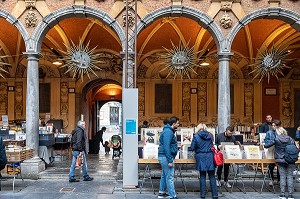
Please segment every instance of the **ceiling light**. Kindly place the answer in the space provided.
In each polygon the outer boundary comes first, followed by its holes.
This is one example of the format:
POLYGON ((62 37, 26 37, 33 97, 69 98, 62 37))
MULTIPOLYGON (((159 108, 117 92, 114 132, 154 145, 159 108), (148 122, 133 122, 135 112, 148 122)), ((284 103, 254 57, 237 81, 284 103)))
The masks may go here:
POLYGON ((204 62, 199 65, 203 66, 209 66, 210 64, 208 62, 204 62))
POLYGON ((53 64, 58 66, 63 64, 61 63, 63 62, 58 61, 54 61, 53 64))

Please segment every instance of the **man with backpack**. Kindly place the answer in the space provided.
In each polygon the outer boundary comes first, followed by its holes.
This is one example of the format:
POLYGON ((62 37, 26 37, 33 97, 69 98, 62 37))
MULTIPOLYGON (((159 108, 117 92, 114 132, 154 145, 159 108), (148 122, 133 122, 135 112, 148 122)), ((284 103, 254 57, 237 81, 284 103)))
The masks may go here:
POLYGON ((83 161, 82 169, 83 181, 92 181, 93 179, 91 176, 90 178, 87 172, 86 153, 86 143, 85 145, 86 139, 85 122, 83 121, 78 121, 77 126, 72 132, 71 144, 72 150, 72 161, 69 174, 69 182, 79 182, 79 180, 75 178, 75 171, 76 163, 78 156, 81 156, 83 161))
POLYGON ((275 160, 278 164, 279 171, 281 176, 280 184, 280 188, 281 192, 279 198, 280 199, 286 199, 285 192, 286 185, 287 183, 288 191, 288 195, 287 199, 294 199, 293 195, 294 191, 294 187, 293 172, 294 171, 296 167, 295 163, 298 159, 298 156, 299 152, 295 144, 295 140, 288 136, 287 132, 284 128, 276 126, 276 125, 277 124, 273 123, 272 124, 275 128, 276 134, 276 138, 272 140, 269 143, 265 143, 265 147, 267 148, 272 146, 275 145, 275 160))

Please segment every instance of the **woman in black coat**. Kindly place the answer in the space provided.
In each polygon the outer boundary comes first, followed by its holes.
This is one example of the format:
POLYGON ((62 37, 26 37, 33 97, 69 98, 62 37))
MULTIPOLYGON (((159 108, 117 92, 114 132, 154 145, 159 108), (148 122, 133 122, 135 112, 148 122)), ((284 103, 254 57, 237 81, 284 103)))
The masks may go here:
POLYGON ((191 150, 196 152, 195 153, 196 164, 196 168, 200 173, 200 190, 201 198, 205 198, 206 196, 206 173, 207 173, 209 177, 211 190, 213 199, 217 199, 218 198, 218 194, 215 175, 215 167, 213 159, 213 151, 212 153, 211 148, 213 145, 213 135, 206 130, 206 125, 204 124, 199 124, 196 128, 196 132, 197 132, 193 137, 191 145, 191 150))

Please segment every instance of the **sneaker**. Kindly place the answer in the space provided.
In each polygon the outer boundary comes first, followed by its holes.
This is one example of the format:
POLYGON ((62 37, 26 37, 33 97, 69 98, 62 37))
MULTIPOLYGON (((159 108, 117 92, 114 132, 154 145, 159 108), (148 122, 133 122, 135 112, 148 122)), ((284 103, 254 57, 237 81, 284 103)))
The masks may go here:
POLYGON ((283 194, 282 193, 279 197, 279 199, 286 199, 285 195, 283 194))
POLYGON ((68 180, 70 181, 68 182, 79 182, 80 180, 74 178, 72 178, 68 180))
POLYGON ((273 181, 270 181, 269 184, 269 186, 273 186, 274 185, 273 181))
POLYGON ((87 177, 82 180, 84 181, 92 181, 94 179, 91 177, 87 177))
POLYGON ((232 187, 229 182, 224 182, 224 186, 227 188, 231 188, 232 187))
POLYGON ((293 195, 289 195, 287 199, 294 199, 293 195))
POLYGON ((221 184, 219 180, 216 180, 216 183, 217 187, 221 187, 221 184))
POLYGON ((170 197, 169 194, 165 193, 159 193, 158 196, 158 198, 169 198, 170 197))

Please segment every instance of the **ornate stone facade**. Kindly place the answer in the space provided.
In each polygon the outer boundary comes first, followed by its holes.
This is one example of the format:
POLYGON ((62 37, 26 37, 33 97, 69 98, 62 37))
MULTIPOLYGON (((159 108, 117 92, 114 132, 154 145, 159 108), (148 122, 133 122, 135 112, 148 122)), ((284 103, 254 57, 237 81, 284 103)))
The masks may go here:
POLYGON ((15 85, 15 115, 16 119, 21 119, 23 114, 23 82, 16 82, 15 85))

